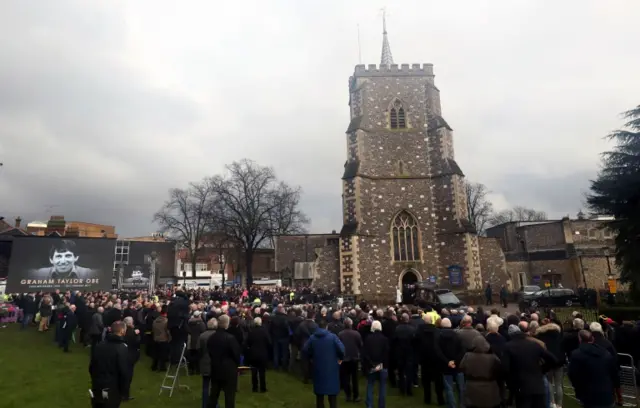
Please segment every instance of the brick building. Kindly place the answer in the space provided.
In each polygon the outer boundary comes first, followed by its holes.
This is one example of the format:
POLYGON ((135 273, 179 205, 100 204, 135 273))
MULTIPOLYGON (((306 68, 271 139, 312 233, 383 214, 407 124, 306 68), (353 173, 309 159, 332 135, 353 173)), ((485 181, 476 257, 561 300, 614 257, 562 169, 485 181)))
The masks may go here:
POLYGON ((344 293, 371 299, 395 299, 397 290, 406 284, 428 280, 459 291, 481 290, 485 282, 510 283, 500 245, 495 238, 480 238, 468 220, 463 173, 454 158, 452 130, 443 117, 440 102, 440 90, 435 86, 433 64, 394 64, 386 33, 384 28, 381 65, 357 65, 349 81, 350 122, 346 132, 347 159, 342 180, 343 204, 343 225, 339 234, 280 236, 276 241, 276 269, 293 270, 295 280, 306 280, 311 274, 314 285, 329 289, 338 288, 344 293))
POLYGON ((542 286, 546 281, 554 285, 559 283, 566 287, 575 288, 579 287, 604 288, 610 271, 617 276, 613 256, 615 247, 613 234, 603 226, 607 218, 586 219, 581 217, 577 219, 566 218, 559 220, 528 222, 510 222, 487 229, 487 236, 497 239, 505 255, 508 272, 518 287, 527 284, 538 284, 542 286))

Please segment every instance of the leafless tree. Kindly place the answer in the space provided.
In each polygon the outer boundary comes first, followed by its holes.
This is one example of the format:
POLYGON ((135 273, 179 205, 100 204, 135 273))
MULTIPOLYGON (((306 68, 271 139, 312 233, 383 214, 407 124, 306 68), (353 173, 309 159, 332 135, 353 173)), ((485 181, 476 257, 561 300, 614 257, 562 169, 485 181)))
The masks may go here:
POLYGON ((187 189, 170 189, 169 198, 154 216, 154 221, 158 223, 162 231, 167 233, 172 238, 180 242, 187 251, 191 265, 192 277, 196 278, 196 266, 198 254, 202 247, 202 239, 206 231, 207 224, 206 219, 208 206, 212 196, 211 184, 204 182, 191 183, 187 189))
POLYGON ((278 181, 272 168, 261 166, 252 161, 245 159, 226 166, 226 173, 208 180, 215 197, 210 208, 211 222, 238 244, 244 252, 247 286, 251 286, 253 279, 252 274, 253 258, 256 249, 269 245, 276 234, 298 233, 304 231, 309 219, 299 210, 301 190, 278 181))
POLYGON ((543 221, 548 219, 547 214, 544 212, 521 206, 516 206, 511 209, 498 212, 493 215, 490 220, 490 225, 497 225, 514 221, 543 221))
POLYGON ((469 221, 475 228, 480 235, 484 230, 493 214, 493 205, 488 199, 489 190, 484 184, 467 181, 465 183, 465 190, 467 201, 467 206, 469 221))

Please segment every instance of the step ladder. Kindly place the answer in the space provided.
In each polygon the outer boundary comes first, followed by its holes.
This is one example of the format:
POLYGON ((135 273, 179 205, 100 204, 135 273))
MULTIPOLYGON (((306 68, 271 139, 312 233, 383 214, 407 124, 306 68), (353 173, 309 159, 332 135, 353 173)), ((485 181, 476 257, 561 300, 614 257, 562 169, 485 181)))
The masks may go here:
POLYGON ((171 397, 176 387, 185 389, 190 390, 190 387, 186 385, 180 384, 179 377, 180 369, 183 368, 186 376, 189 376, 188 365, 187 360, 185 356, 186 348, 186 344, 184 342, 180 358, 179 363, 175 364, 169 364, 159 392, 160 396, 164 390, 169 390, 169 397, 171 397), (175 366, 175 371, 172 375, 171 370, 175 366))

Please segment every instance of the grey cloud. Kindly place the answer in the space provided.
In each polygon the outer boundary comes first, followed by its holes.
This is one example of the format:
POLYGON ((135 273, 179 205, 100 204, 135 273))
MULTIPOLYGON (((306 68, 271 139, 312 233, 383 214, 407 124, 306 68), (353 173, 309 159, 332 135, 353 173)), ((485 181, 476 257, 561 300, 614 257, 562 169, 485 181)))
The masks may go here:
MULTIPOLYGON (((330 231, 341 227, 341 175, 346 155, 344 131, 348 123, 347 80, 358 60, 357 24, 360 28, 363 63, 378 63, 381 39, 378 12, 383 0, 303 2, 293 0, 251 1, 242 4, 201 2, 176 8, 172 1, 101 2, 62 0, 47 4, 7 3, 0 14, 0 162, 0 214, 9 218, 19 214, 26 219, 46 218, 45 205, 58 204, 51 212, 82 220, 115 224, 122 235, 139 235, 152 231, 151 216, 165 198, 167 189, 219 172, 225 163, 245 157, 273 166, 280 178, 304 188, 303 207, 311 218, 313 232, 330 231)), ((634 17, 640 9, 636 2, 612 4, 597 1, 473 2, 462 7, 452 3, 426 4, 419 0, 390 5, 389 30, 392 50, 397 63, 434 62, 445 117, 455 130, 456 158, 469 179, 483 182, 513 205, 528 205, 558 216, 575 212, 598 167, 598 153, 608 147, 601 137, 621 123, 618 113, 638 104, 640 84, 636 79, 640 54, 633 52, 640 30, 634 17)))

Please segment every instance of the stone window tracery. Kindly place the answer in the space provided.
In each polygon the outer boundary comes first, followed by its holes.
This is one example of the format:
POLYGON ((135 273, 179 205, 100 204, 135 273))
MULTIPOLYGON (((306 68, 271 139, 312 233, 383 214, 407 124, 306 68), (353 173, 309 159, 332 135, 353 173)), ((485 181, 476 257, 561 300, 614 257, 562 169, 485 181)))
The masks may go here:
POLYGON ((395 99, 389 110, 390 129, 403 129, 407 127, 406 122, 406 115, 401 100, 395 99))
POLYGON ((414 217, 406 211, 402 211, 393 219, 391 230, 391 238, 393 251, 394 261, 399 262, 417 261, 420 260, 419 229, 418 225, 414 217))

